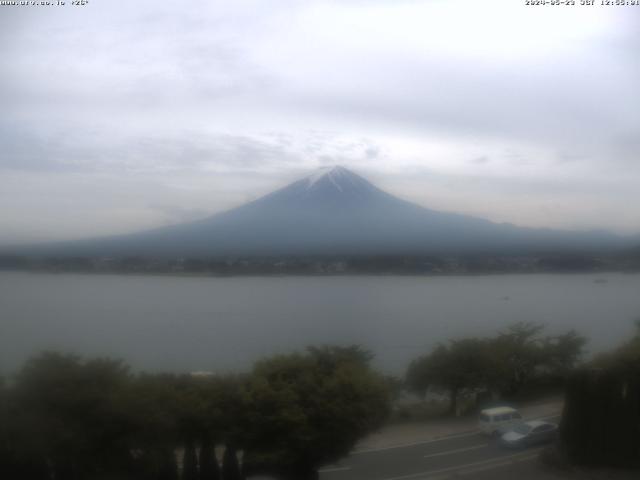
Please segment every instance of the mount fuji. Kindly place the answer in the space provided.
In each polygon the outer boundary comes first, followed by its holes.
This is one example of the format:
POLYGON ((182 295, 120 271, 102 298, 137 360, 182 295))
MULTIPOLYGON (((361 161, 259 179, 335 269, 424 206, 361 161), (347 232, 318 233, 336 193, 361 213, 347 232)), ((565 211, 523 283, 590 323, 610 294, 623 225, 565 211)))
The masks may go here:
POLYGON ((94 256, 122 256, 126 255, 192 257, 312 255, 510 253, 526 253, 556 250, 593 250, 617 247, 624 243, 621 238, 606 232, 576 232, 516 227, 511 224, 498 224, 487 220, 459 214, 436 211, 394 197, 348 169, 338 166, 319 170, 311 175, 243 206, 194 222, 165 227, 134 234, 64 243, 46 250, 48 254, 66 254, 94 256))

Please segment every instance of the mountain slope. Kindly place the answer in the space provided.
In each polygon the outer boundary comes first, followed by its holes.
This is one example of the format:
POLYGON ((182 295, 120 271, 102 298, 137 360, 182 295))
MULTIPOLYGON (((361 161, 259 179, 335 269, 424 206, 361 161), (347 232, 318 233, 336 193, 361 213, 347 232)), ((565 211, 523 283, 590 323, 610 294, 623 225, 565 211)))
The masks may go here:
POLYGON ((123 236, 66 243, 55 250, 60 254, 115 256, 120 255, 173 256, 280 255, 329 254, 430 254, 484 252, 518 252, 560 249, 592 249, 616 247, 623 242, 613 235, 602 232, 584 233, 522 228, 463 215, 433 211, 399 199, 379 189, 363 178, 342 167, 335 167, 321 170, 308 177, 245 205, 200 221, 123 236))

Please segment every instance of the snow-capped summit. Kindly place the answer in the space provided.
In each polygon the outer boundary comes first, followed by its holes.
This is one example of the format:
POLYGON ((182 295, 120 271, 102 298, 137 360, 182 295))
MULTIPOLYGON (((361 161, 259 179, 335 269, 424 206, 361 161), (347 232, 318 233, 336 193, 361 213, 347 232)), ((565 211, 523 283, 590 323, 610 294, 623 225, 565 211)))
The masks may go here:
POLYGON ((322 167, 317 170, 307 178, 307 189, 313 189, 323 182, 329 183, 338 190, 342 191, 344 187, 348 187, 355 183, 353 179, 357 179, 357 176, 341 166, 337 165, 332 167, 322 167))
POLYGON ((330 206, 339 206, 370 200, 375 196, 382 196, 387 197, 388 195, 360 176, 341 166, 321 167, 308 176, 292 184, 265 197, 271 201, 278 199, 285 202, 301 202, 305 204, 315 203, 319 205, 330 206))

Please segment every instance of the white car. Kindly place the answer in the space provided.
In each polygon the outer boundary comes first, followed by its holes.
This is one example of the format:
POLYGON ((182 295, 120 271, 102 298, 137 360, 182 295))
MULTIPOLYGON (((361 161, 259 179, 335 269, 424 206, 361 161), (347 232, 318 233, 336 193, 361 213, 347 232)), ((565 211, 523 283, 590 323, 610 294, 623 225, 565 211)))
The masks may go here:
POLYGON ((558 430, 558 425, 554 423, 539 421, 523 422, 513 426, 511 430, 503 434, 500 439, 500 442, 503 446, 511 448, 522 448, 527 446, 548 443, 554 439, 558 430))
POLYGON ((497 435, 505 428, 522 422, 522 416, 517 410, 511 407, 504 406, 486 409, 485 409, 480 412, 478 425, 481 432, 488 435, 497 435))

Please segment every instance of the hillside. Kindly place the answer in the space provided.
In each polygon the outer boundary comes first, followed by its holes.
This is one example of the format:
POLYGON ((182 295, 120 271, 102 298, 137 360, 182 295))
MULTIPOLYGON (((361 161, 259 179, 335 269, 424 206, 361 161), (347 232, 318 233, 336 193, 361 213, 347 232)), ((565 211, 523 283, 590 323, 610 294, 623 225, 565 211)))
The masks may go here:
POLYGON ((607 232, 574 232, 543 229, 522 228, 509 224, 499 224, 475 217, 426 209, 388 194, 360 176, 342 167, 324 169, 250 203, 199 221, 132 234, 35 247, 29 250, 34 254, 87 256, 128 256, 213 257, 248 255, 265 256, 302 255, 405 254, 418 255, 425 254, 498 253, 502 254, 559 251, 595 251, 617 248, 625 244, 625 240, 607 232))

